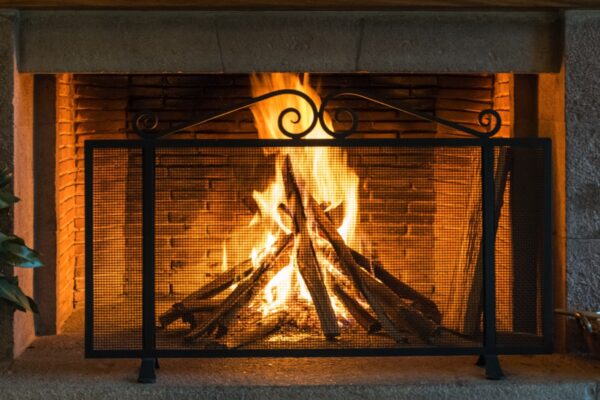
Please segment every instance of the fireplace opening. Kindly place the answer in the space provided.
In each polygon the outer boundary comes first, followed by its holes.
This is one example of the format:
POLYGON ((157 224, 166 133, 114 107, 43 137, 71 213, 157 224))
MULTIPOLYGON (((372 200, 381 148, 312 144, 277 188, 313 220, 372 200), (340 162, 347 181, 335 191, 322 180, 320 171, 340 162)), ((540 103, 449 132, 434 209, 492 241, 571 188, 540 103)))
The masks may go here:
MULTIPOLYGON (((319 104, 326 95, 338 90, 364 92, 484 133, 478 117, 484 109, 494 109, 502 118, 491 158, 494 205, 492 231, 495 235, 495 344, 503 353, 548 351, 553 333, 547 310, 552 306, 548 249, 548 150, 546 142, 524 137, 528 121, 537 117, 524 111, 516 97, 524 87, 513 74, 430 75, 416 74, 311 74, 309 82, 296 74, 272 75, 87 75, 56 75, 58 152, 57 159, 59 232, 57 272, 73 277, 74 286, 62 290, 68 308, 87 306, 87 354, 141 356, 148 341, 147 326, 152 326, 155 350, 163 355, 279 352, 300 355, 307 351, 373 351, 377 354, 392 354, 398 349, 416 354, 430 354, 432 348, 480 354, 487 341, 482 246, 484 239, 482 166, 485 162, 478 138, 449 126, 353 97, 333 98, 327 108, 346 107, 357 111, 356 132, 344 139, 332 139, 318 122, 303 140, 293 140, 281 134, 277 118, 285 108, 296 108, 300 114, 288 113, 282 126, 293 132, 306 130, 311 109, 297 96, 279 96, 156 141, 154 159, 153 310, 145 309, 144 263, 148 232, 144 226, 144 146, 134 127, 137 115, 150 111, 158 115, 157 130, 169 130, 206 113, 218 112, 253 97, 281 89, 299 89, 319 104), (86 198, 92 211, 84 226, 86 198), (303 146, 306 139, 324 141, 318 145, 303 146), (86 172, 93 182, 84 192, 86 172), (91 140, 88 157, 84 157, 84 144, 91 140), (144 326, 144 315, 153 315, 153 320, 144 326)), ((330 130, 341 133, 351 125, 351 114, 330 112, 323 123, 330 130)))
MULTIPOLYGON (((56 135, 56 166, 57 264, 58 298, 55 302, 58 308, 57 325, 62 325, 73 309, 81 309, 84 304, 85 281, 84 276, 85 259, 84 238, 84 142, 90 139, 136 139, 131 122, 137 113, 144 111, 156 112, 160 120, 160 128, 167 128, 187 121, 199 114, 215 111, 250 98, 252 94, 249 76, 244 74, 208 75, 116 75, 61 74, 54 76, 39 76, 49 89, 38 95, 40 102, 56 102, 55 130, 43 133, 56 135)), ((429 113, 474 128, 478 128, 477 117, 479 112, 487 108, 492 108, 501 114, 503 124, 497 136, 511 137, 513 118, 511 110, 514 80, 511 74, 466 75, 380 74, 312 74, 311 80, 320 94, 342 89, 365 90, 387 99, 400 101, 413 109, 429 113)), ((461 134, 447 127, 396 112, 375 107, 354 101, 345 103, 361 111, 359 128, 352 138, 387 139, 404 138, 424 138, 461 134)), ((177 135, 178 138, 203 139, 252 139, 258 137, 252 114, 248 109, 236 113, 177 135)))

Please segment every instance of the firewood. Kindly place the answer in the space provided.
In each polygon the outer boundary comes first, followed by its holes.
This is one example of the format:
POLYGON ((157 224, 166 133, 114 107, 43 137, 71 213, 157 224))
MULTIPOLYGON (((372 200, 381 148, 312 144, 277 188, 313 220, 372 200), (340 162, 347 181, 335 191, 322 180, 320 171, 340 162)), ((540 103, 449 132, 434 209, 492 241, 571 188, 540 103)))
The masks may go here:
POLYGON ((342 271, 348 274, 356 287, 368 302, 371 308, 375 313, 385 332, 397 342, 402 343, 406 342, 406 336, 401 332, 401 328, 397 322, 392 320, 394 317, 393 313, 386 312, 385 305, 380 296, 377 290, 373 290, 373 285, 367 285, 370 279, 370 275, 361 274, 362 268, 357 264, 348 247, 332 222, 326 215, 314 199, 308 195, 309 208, 312 213, 317 224, 332 246, 336 253, 343 267, 342 271))
POLYGON ((375 313, 385 332, 398 342, 406 341, 400 330, 405 329, 414 331, 424 340, 429 340, 430 336, 436 334, 439 326, 399 297, 387 286, 370 274, 357 263, 350 248, 345 242, 329 218, 325 214, 313 198, 309 196, 310 208, 320 229, 327 238, 335 251, 342 266, 344 267, 342 271, 347 273, 354 282, 356 286, 363 295, 375 313))
MULTIPOLYGON (((372 271, 375 277, 395 292, 399 297, 413 301, 412 305, 439 325, 441 322, 441 314, 435 302, 423 295, 390 273, 382 266, 380 262, 371 260, 366 257, 354 249, 350 249, 351 253, 355 260, 361 267, 367 271, 372 271)), ((334 221, 330 212, 323 212, 332 224, 334 221)))
POLYGON ((188 322, 185 319, 186 316, 197 312, 214 310, 220 303, 220 301, 216 299, 210 299, 206 300, 202 299, 192 299, 188 301, 176 303, 166 312, 159 317, 159 321, 162 328, 165 328, 180 318, 184 319, 184 322, 188 322))
POLYGON ((313 304, 317 312, 324 336, 328 339, 332 339, 340 335, 341 331, 337 323, 337 318, 335 312, 331 303, 331 299, 325 285, 324 280, 312 243, 306 233, 298 235, 299 244, 297 257, 297 261, 300 273, 310 293, 313 304))
POLYGON ((191 330, 185 337, 185 341, 193 341, 202 336, 208 330, 215 326, 219 320, 226 316, 234 309, 238 307, 243 300, 248 300, 248 295, 258 280, 275 262, 280 253, 287 247, 291 240, 291 235, 280 235, 273 246, 271 252, 265 256, 258 267, 252 270, 249 276, 240 282, 236 288, 230 293, 213 313, 207 321, 191 330))
POLYGON ((339 299, 357 322, 369 333, 374 333, 381 330, 381 324, 349 294, 339 285, 335 283, 334 288, 334 292, 339 299))
POLYGON ((224 343, 227 349, 234 349, 248 345, 265 338, 280 329, 287 319, 288 314, 284 311, 280 311, 262 318, 251 327, 246 327, 245 331, 229 333, 226 337, 224 343))
MULTIPOLYGON (((274 258, 272 263, 268 270, 268 274, 266 273, 254 283, 252 290, 247 293, 246 298, 240 300, 237 306, 234 307, 223 316, 219 321, 221 328, 219 336, 223 336, 229 332, 231 327, 235 329, 235 325, 244 319, 245 315, 240 315, 241 306, 252 302, 255 295, 263 296, 265 288, 269 282, 281 269, 287 265, 285 254, 293 247, 290 245, 280 252, 278 256, 274 258)), ((244 310, 241 312, 245 314, 249 310, 244 310)))
POLYGON ((199 312, 187 313, 182 316, 182 320, 184 323, 188 323, 190 325, 190 329, 192 329, 202 324, 202 320, 203 321, 208 317, 208 313, 205 311, 197 311, 199 312))
POLYGON ((440 325, 429 319, 420 311, 402 300, 395 305, 398 318, 404 321, 405 325, 419 336, 423 340, 429 343, 440 334, 441 330, 440 325))
POLYGON ((253 215, 257 213, 260 213, 260 208, 253 197, 249 196, 242 196, 241 200, 243 204, 247 209, 253 215))
POLYGON ((351 252, 356 262, 364 269, 368 271, 372 270, 374 275, 378 279, 396 293, 401 298, 413 301, 412 305, 438 324, 441 322, 441 314, 436 304, 431 300, 400 280, 385 269, 379 262, 370 260, 358 252, 352 249, 351 252))
POLYGON ((322 330, 325 337, 330 340, 341 334, 341 331, 337 323, 337 318, 335 312, 331 303, 331 299, 327 290, 317 258, 307 225, 307 219, 304 208, 302 198, 302 193, 294 175, 292 166, 288 156, 284 169, 284 183, 286 196, 289 201, 289 207, 293 220, 296 232, 296 239, 298 243, 297 261, 299 270, 302 277, 311 296, 312 301, 319 318, 322 330))
POLYGON ((389 288, 374 277, 364 270, 360 268, 359 274, 365 285, 383 304, 383 308, 390 319, 396 327, 406 329, 416 333, 421 339, 428 342, 439 333, 439 325, 425 316, 422 312, 417 309, 404 300, 400 298, 389 288))
MULTIPOLYGON (((423 295, 387 271, 380 262, 369 259, 354 249, 350 249, 355 261, 366 271, 372 271, 375 277, 391 289, 401 298, 414 301, 413 306, 438 324, 442 322, 442 315, 434 301, 423 295)), ((331 216, 331 211, 325 213, 325 215, 333 224, 334 220, 331 216)))
POLYGON ((216 275, 216 277, 209 282, 190 294, 181 301, 174 304, 158 318, 163 329, 174 322, 182 316, 181 310, 190 309, 190 305, 199 300, 210 298, 222 292, 230 287, 237 281, 249 275, 252 270, 252 261, 248 259, 235 266, 227 270, 216 275))

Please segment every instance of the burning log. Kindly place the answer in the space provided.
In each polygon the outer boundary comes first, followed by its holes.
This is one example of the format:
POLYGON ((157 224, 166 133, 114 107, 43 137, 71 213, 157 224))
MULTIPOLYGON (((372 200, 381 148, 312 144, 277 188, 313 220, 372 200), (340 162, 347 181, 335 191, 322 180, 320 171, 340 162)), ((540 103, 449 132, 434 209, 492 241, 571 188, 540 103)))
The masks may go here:
POLYGON ((298 240, 298 251, 297 260, 300 273, 309 291, 318 316, 320 321, 323 333, 327 339, 332 339, 341 334, 337 321, 336 315, 329 296, 309 233, 307 225, 307 219, 302 201, 302 195, 294 176, 289 156, 286 160, 284 175, 284 182, 286 194, 290 204, 290 210, 296 230, 296 240, 298 240))
POLYGON ((176 303, 158 318, 162 328, 165 328, 182 316, 182 310, 191 308, 193 304, 199 300, 210 298, 222 292, 232 286, 235 282, 248 276, 253 269, 251 260, 247 259, 236 266, 218 274, 215 278, 189 295, 180 302, 176 303))
POLYGON ((258 267, 252 270, 248 277, 241 281, 235 289, 230 293, 213 313, 207 321, 191 330, 185 337, 185 341, 194 341, 216 325, 221 319, 229 315, 242 304, 249 294, 258 280, 274 263, 279 255, 287 246, 291 239, 291 235, 283 235, 274 244, 271 252, 263 259, 258 267))
POLYGON ((242 196, 241 200, 243 204, 252 215, 256 215, 254 214, 260 213, 260 208, 254 199, 250 196, 242 196))
POLYGON ((316 256, 312 243, 306 233, 300 234, 297 260, 300 273, 311 295, 311 298, 320 320, 321 326, 324 336, 328 339, 333 339, 341 334, 337 321, 336 315, 331 303, 316 256))
POLYGON ((166 312, 159 317, 159 321, 162 328, 165 328, 180 318, 187 322, 186 318, 190 319, 188 316, 198 312, 207 311, 211 311, 218 307, 220 301, 213 299, 206 300, 202 299, 191 299, 187 301, 176 303, 166 312))
POLYGON ((202 324, 203 321, 207 319, 209 314, 205 311, 199 311, 197 312, 184 314, 182 317, 182 321, 189 324, 190 325, 190 329, 193 329, 198 326, 202 324))
POLYGON ((246 331, 228 335, 224 341, 225 345, 228 349, 235 349, 258 341, 270 335, 280 329, 285 322, 288 316, 287 312, 281 311, 269 315, 260 319, 251 329, 246 331))
POLYGON ((381 264, 376 261, 373 262, 355 250, 350 250, 356 262, 364 269, 368 271, 372 271, 376 278, 378 279, 396 293, 400 297, 414 302, 412 305, 438 324, 441 322, 441 314, 436 304, 431 300, 397 278, 386 270, 381 264))
POLYGON ((407 341, 400 331, 405 328, 416 332, 420 338, 427 341, 439 331, 439 325, 429 319, 418 310, 408 304, 399 297, 387 286, 370 274, 356 262, 351 249, 345 242, 331 221, 325 214, 313 198, 309 198, 310 208, 320 229, 330 242, 346 272, 352 279, 375 313, 385 332, 397 341, 402 342, 407 341))
POLYGON ((375 333, 381 330, 381 324, 350 295, 340 286, 336 284, 334 287, 334 292, 338 298, 343 304, 357 322, 369 333, 375 333))
MULTIPOLYGON (((331 221, 313 198, 309 196, 309 207, 314 216, 316 222, 334 249, 339 259, 344 271, 350 276, 358 290, 361 292, 375 313, 385 332, 396 341, 400 343, 406 342, 406 337, 401 333, 401 329, 396 321, 392 321, 393 316, 386 312, 385 306, 377 292, 372 290, 363 280, 360 271, 364 271, 356 262, 345 242, 331 221)), ((365 273, 368 277, 366 278, 367 282, 371 276, 365 273)))
MULTIPOLYGON (((388 272, 379 262, 369 259, 353 249, 350 249, 352 255, 357 263, 365 270, 373 273, 377 279, 378 279, 392 290, 401 298, 413 301, 412 305, 438 324, 441 324, 441 314, 435 302, 423 295, 388 272)), ((334 221, 331 216, 331 212, 323 212, 332 224, 334 221)))
POLYGON ((440 334, 441 330, 440 325, 427 318, 423 313, 412 306, 401 301, 395 305, 398 318, 402 319, 408 327, 415 332, 416 332, 421 339, 429 343, 440 334))

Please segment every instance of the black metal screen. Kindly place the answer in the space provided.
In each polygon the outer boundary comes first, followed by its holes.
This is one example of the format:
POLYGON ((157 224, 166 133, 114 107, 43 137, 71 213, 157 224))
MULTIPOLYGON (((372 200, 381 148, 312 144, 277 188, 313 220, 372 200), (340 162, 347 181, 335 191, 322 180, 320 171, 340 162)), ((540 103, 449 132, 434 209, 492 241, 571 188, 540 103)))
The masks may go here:
POLYGON ((173 356, 464 354, 533 353, 551 350, 550 177, 549 142, 543 139, 413 139, 409 140, 149 141, 86 141, 86 220, 87 250, 86 355, 91 356, 125 356, 146 357, 173 356), (297 161, 314 152, 327 153, 346 168, 333 168, 319 185, 305 181, 303 169, 322 174, 324 165, 304 165, 297 161), (337 202, 319 194, 324 187, 339 191, 337 202), (343 229, 349 215, 354 215, 352 235, 343 229))
POLYGON ((88 284, 87 290, 90 295, 86 302, 94 314, 88 314, 88 324, 93 326, 93 334, 87 330, 87 347, 99 351, 125 350, 138 352, 142 350, 142 236, 142 169, 141 148, 99 148, 90 153, 86 161, 89 168, 86 171, 89 177, 93 170, 93 180, 88 178, 86 205, 88 228, 88 236, 86 242, 86 251, 88 258, 88 266, 93 265, 93 271, 87 270, 88 284))

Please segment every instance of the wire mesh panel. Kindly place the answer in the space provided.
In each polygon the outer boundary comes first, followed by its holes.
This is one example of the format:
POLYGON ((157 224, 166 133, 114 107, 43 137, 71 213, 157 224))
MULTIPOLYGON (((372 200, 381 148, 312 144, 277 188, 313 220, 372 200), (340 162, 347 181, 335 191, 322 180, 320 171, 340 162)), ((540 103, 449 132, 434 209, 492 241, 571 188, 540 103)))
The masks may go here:
POLYGON ((551 307, 551 303, 544 306, 544 301, 551 302, 543 294, 544 283, 549 272, 544 267, 549 261, 543 249, 549 247, 544 232, 550 228, 550 221, 545 218, 549 205, 545 198, 547 167, 544 163, 544 149, 540 147, 502 146, 495 149, 495 161, 498 180, 496 184, 497 196, 500 202, 498 206, 498 222, 495 252, 497 324, 497 342, 499 346, 523 346, 528 344, 539 345, 543 342, 544 308, 551 307))
POLYGON ((481 287, 481 272, 476 265, 481 239, 481 204, 480 149, 476 147, 312 147, 277 147, 157 148, 156 177, 156 301, 157 349, 280 349, 383 348, 435 346, 481 346, 481 340, 468 325, 469 287, 481 287))
POLYGON ((229 142, 156 141, 154 164, 142 166, 142 149, 102 147, 102 141, 89 144, 93 151, 92 192, 87 204, 94 210, 87 238, 92 241, 91 277, 93 350, 142 351, 142 338, 156 337, 144 354, 249 354, 242 351, 320 351, 383 351, 398 354, 422 349, 424 353, 479 352, 484 348, 485 307, 496 307, 497 342, 500 348, 540 349, 548 335, 544 320, 550 305, 547 229, 548 171, 547 148, 535 145, 514 146, 505 140, 494 149, 495 297, 486 280, 482 177, 482 148, 476 140, 352 141, 304 141, 285 146, 285 141, 235 141, 229 142), (152 269, 142 269, 143 243, 153 243, 152 269), (154 241, 144 240, 144 223, 154 222, 154 241), (145 168, 152 168, 155 185, 143 187, 145 168), (142 296, 143 284, 155 287, 151 296, 142 296), (154 324, 142 326, 143 319, 154 313, 154 324), (155 206, 144 210, 145 201, 155 206))
POLYGON ((87 331, 87 335, 93 335, 93 351, 127 351, 140 350, 142 345, 142 187, 141 151, 137 149, 117 148, 94 149, 92 158, 93 178, 93 192, 91 200, 92 218, 87 225, 91 228, 93 249, 92 266, 92 276, 87 277, 92 284, 92 292, 88 298, 93 307, 93 329, 87 331))

